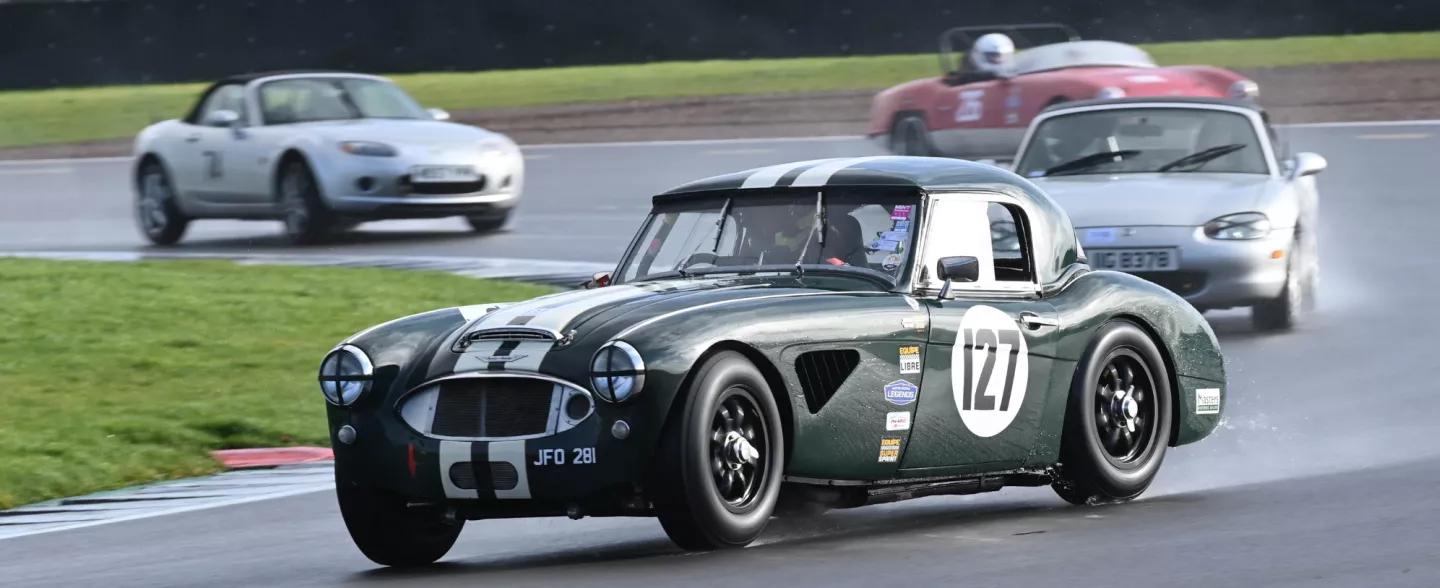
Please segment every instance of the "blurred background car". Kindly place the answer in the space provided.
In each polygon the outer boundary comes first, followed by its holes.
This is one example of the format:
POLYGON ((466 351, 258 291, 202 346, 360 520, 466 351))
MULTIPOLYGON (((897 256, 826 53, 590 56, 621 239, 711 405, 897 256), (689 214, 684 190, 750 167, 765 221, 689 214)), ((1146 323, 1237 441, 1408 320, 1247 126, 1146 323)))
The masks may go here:
POLYGON ((462 217, 477 231, 494 231, 504 226, 522 193, 525 163, 517 145, 504 135, 473 126, 449 122, 444 110, 423 108, 402 89, 386 78, 341 71, 253 73, 225 78, 207 87, 185 118, 160 122, 143 129, 135 141, 136 218, 143 235, 157 245, 178 243, 192 219, 282 220, 287 238, 296 243, 316 243, 334 232, 369 220, 462 217))
POLYGON ((1052 107, 1035 119, 1016 156, 1015 172, 1041 185, 1069 213, 1093 267, 1133 273, 1172 290, 1201 310, 1251 306, 1253 325, 1260 330, 1288 330, 1313 308, 1319 273, 1317 233, 1319 197, 1314 177, 1328 165, 1323 156, 1306 152, 1288 156, 1260 106, 1239 98, 1149 98, 1080 101, 1052 107))
POLYGON ((1008 158, 1018 146, 1027 126, 1044 108, 1067 101, 1134 96, 1258 97, 1258 85, 1242 75, 1223 68, 1201 65, 1159 66, 1145 50, 1131 44, 1101 40, 1085 40, 1069 25, 1044 23, 1034 24, 955 27, 940 36, 941 76, 910 81, 879 92, 872 101, 868 136, 893 154, 971 158, 1008 158), (1066 41, 1031 46, 1023 32, 1060 32, 1066 41), (959 63, 955 58, 956 46, 967 49, 959 63), (1016 52, 1016 38, 1027 48, 1016 52), (971 34, 993 30, 975 40, 971 34))

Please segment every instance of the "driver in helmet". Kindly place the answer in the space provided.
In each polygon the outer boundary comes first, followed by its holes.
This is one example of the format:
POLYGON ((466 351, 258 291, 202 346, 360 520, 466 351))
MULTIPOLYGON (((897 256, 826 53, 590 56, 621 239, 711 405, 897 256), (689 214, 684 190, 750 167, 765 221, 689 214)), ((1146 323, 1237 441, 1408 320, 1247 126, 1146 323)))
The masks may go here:
POLYGON ((950 84, 959 85, 1011 77, 1015 47, 1013 42, 1008 36, 998 33, 989 33, 977 39, 962 61, 960 69, 949 76, 950 84))

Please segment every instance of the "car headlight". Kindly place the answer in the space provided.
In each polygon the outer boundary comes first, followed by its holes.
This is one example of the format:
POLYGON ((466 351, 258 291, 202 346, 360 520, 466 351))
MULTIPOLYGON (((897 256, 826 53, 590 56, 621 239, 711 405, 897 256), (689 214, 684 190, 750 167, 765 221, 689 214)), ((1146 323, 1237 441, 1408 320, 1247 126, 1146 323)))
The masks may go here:
POLYGON ((1096 94, 1096 99, 1114 99, 1126 97, 1126 91, 1122 88, 1112 86, 1103 88, 1096 94))
POLYGON ((383 157, 394 157, 397 153, 395 148, 389 145, 382 143, 366 141, 345 141, 338 144, 340 149, 353 155, 383 157))
POLYGON ((592 360, 590 377, 592 389, 605 400, 612 402, 624 402, 638 395, 643 388, 645 366, 638 352, 629 344, 619 341, 613 341, 606 344, 599 349, 592 360))
POLYGON ((483 140, 478 144, 483 156, 498 156, 511 155, 519 152, 518 145, 503 137, 495 137, 483 140))
POLYGON ((1271 223, 1266 215, 1256 212, 1248 212, 1223 216, 1207 222, 1203 228, 1205 234, 1211 238, 1229 240, 1238 240, 1259 239, 1269 234, 1271 230, 1271 223))
POLYGON ((373 364, 364 352, 352 345, 343 345, 331 351, 322 361, 319 373, 319 379, 321 390, 327 401, 338 406, 351 406, 366 392, 371 388, 374 375, 373 364))
POLYGON ((1232 84, 1228 91, 1230 97, 1239 99, 1248 98, 1257 98, 1259 94, 1258 84, 1250 80, 1241 80, 1232 84))

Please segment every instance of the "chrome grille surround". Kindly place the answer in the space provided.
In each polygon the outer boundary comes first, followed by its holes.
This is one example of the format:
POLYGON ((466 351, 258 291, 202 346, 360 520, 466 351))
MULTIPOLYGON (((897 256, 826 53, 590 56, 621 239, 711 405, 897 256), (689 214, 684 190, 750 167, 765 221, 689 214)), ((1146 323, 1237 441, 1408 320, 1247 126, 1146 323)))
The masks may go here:
MULTIPOLYGON (((426 437, 439 440, 468 441, 504 441, 543 438, 567 431, 577 426, 594 414, 596 402, 590 392, 573 383, 546 375, 523 372, 463 372, 449 375, 429 381, 403 394, 394 407, 398 417, 413 430, 426 437), (438 434, 434 433, 437 409, 440 403, 441 387, 446 382, 469 379, 486 380, 517 380, 542 381, 550 384, 549 401, 546 405, 546 424, 543 431, 532 434, 509 436, 459 436, 438 434), (563 408, 574 396, 583 396, 591 407, 582 418, 572 420, 563 408)), ((477 417, 483 421, 487 408, 482 404, 477 417)))

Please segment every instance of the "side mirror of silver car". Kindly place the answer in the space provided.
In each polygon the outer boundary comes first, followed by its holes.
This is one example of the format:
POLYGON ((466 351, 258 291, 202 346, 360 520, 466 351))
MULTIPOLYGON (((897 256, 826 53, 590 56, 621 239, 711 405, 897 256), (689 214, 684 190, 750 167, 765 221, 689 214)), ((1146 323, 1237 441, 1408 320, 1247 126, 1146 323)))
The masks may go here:
POLYGON ((204 122, 207 126, 220 127, 224 128, 236 126, 240 121, 240 115, 236 111, 225 109, 220 109, 211 112, 206 115, 204 122))
POLYGON ((1328 166, 1327 160, 1319 154, 1308 152, 1297 153, 1292 159, 1289 172, 1289 176, 1292 180, 1298 178, 1317 174, 1325 170, 1328 166))
POLYGON ((435 120, 442 121, 446 121, 450 120, 451 116, 447 111, 439 108, 431 108, 427 110, 435 120))

